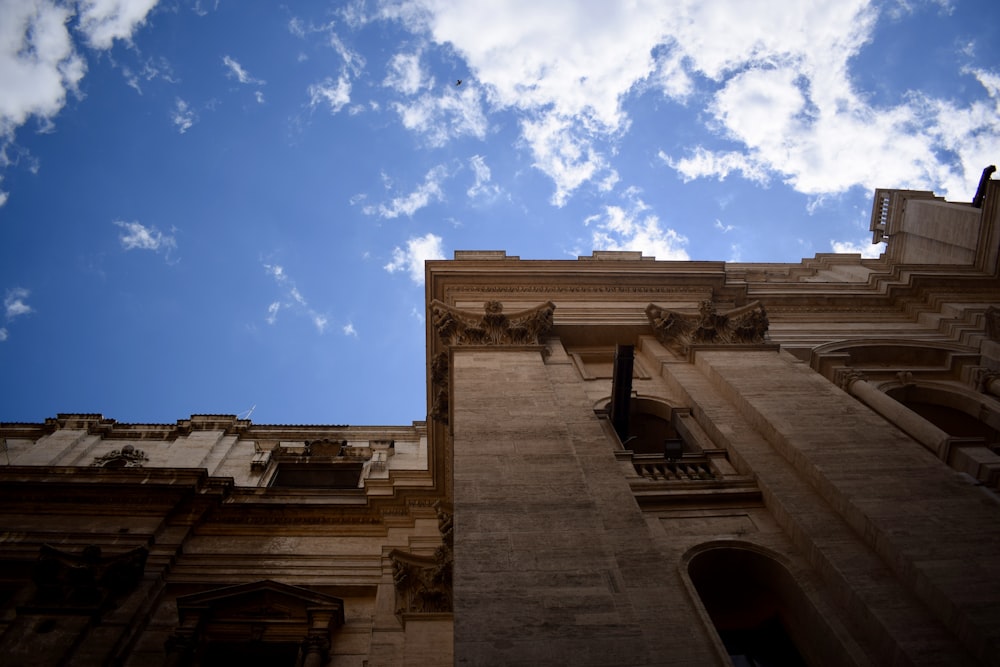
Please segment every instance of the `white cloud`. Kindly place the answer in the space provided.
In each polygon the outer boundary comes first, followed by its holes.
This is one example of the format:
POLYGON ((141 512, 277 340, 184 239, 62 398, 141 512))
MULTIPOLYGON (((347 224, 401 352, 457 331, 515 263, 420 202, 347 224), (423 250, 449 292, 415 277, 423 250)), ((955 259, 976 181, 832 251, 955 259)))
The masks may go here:
POLYGON ((85 61, 77 53, 66 25, 72 15, 71 9, 47 0, 6 0, 3 9, 3 19, 0 23, 0 91, 0 140, 8 141, 12 139, 14 131, 32 116, 45 120, 54 118, 65 103, 67 92, 77 93, 79 83, 86 71, 85 61))
POLYGON ((719 219, 715 219, 714 227, 723 233, 727 233, 736 228, 732 225, 726 224, 725 226, 719 219))
POLYGON ((410 217, 419 210, 427 206, 433 201, 443 201, 444 195, 441 186, 443 181, 448 175, 447 171, 443 165, 438 165, 429 170, 425 176, 425 181, 412 192, 406 195, 393 198, 388 204, 370 205, 363 207, 363 212, 368 215, 377 215, 382 218, 391 219, 404 215, 410 217))
POLYGON ((410 238, 406 243, 406 248, 396 247, 393 251, 391 261, 383 267, 392 274, 401 271, 408 272, 412 281, 418 284, 424 284, 424 261, 429 260, 445 259, 442 244, 442 238, 432 233, 428 233, 424 236, 410 238))
POLYGON ((282 266, 277 264, 262 264, 265 272, 272 277, 277 284, 285 290, 286 299, 272 301, 267 308, 266 322, 270 325, 274 325, 277 321, 278 313, 283 309, 288 309, 295 313, 309 318, 320 334, 324 333, 328 325, 328 317, 311 307, 306 299, 282 266))
POLYGON ((239 83, 244 84, 262 85, 267 82, 256 78, 252 76, 242 67, 240 63, 228 55, 223 56, 223 63, 227 69, 227 77, 236 79, 239 83))
POLYGON ((341 74, 335 83, 329 76, 320 83, 310 85, 308 91, 310 102, 310 107, 314 108, 323 103, 327 104, 330 108, 331 113, 337 113, 350 102, 351 84, 346 74, 341 74))
POLYGON ((122 73, 128 85, 142 95, 142 82, 148 82, 160 78, 170 83, 177 83, 170 62, 161 56, 160 58, 147 58, 137 72, 127 65, 122 65, 122 73))
POLYGON ((353 337, 357 339, 359 335, 352 322, 349 322, 342 327, 344 335, 353 337))
POLYGON ((697 178, 714 176, 722 181, 732 173, 736 173, 748 180, 761 184, 766 184, 769 179, 768 171, 763 165, 756 163, 752 156, 733 151, 710 151, 701 146, 696 146, 687 157, 676 159, 659 150, 658 156, 672 168, 679 172, 686 182, 697 178))
POLYGON ((129 41, 134 31, 144 23, 147 15, 158 0, 81 0, 75 4, 45 0, 4 0, 2 8, 3 19, 0 23, 0 117, 0 152, 13 138, 15 131, 32 117, 36 118, 42 127, 50 126, 54 118, 64 105, 68 93, 79 94, 79 85, 87 70, 84 58, 79 54, 68 26, 77 18, 76 28, 90 47, 103 50, 111 47, 116 39, 129 41))
POLYGON ((661 225, 659 219, 639 197, 637 192, 629 191, 630 199, 627 207, 605 205, 602 213, 589 217, 585 222, 588 226, 593 225, 592 242, 594 250, 639 251, 648 256, 652 256, 659 260, 689 260, 686 249, 687 239, 672 229, 664 229, 661 225))
POLYGON ((387 66, 388 73, 382 85, 406 95, 413 95, 423 89, 433 86, 433 79, 426 74, 421 66, 419 53, 406 54, 398 53, 391 58, 387 66))
POLYGON ((190 109, 189 104, 180 98, 176 98, 174 108, 171 112, 170 116, 172 122, 180 134, 184 134, 189 129, 190 129, 197 120, 197 116, 194 111, 190 109))
MULTIPOLYGON (((806 194, 839 193, 855 186, 891 185, 942 190, 951 198, 970 197, 982 166, 996 159, 988 150, 1000 144, 995 71, 969 70, 985 90, 975 102, 961 103, 913 93, 881 106, 857 86, 851 67, 863 47, 873 39, 876 23, 886 8, 866 0, 826 0, 781 4, 766 0, 700 0, 567 3, 560 0, 505 0, 486 4, 447 0, 396 0, 379 5, 380 18, 402 21, 412 30, 459 53, 495 110, 513 110, 520 120, 523 141, 534 157, 534 165, 555 182, 554 204, 560 205, 586 182, 603 179, 619 139, 629 128, 623 103, 632 92, 658 89, 665 97, 686 104, 705 98, 711 102, 700 111, 710 130, 730 145, 723 149, 708 145, 671 149, 665 160, 686 179, 737 175, 761 183, 777 179, 806 194)), ((420 107, 412 109, 411 128, 427 115, 420 107)))
MULTIPOLYGON (((4 206, 8 199, 9 193, 0 189, 0 207, 4 206)), ((0 182, 2 182, 2 179, 0 179, 0 182)))
POLYGON ((469 163, 475 177, 475 183, 467 189, 467 196, 471 198, 491 199, 495 197, 499 194, 500 188, 491 182, 492 176, 491 169, 487 166, 484 156, 476 155, 469 159, 469 163))
POLYGON ((269 325, 274 325, 277 320, 277 316, 282 306, 281 301, 274 301, 268 306, 267 310, 268 314, 266 320, 269 325))
POLYGON ((114 221, 113 224, 119 227, 124 231, 118 236, 122 247, 126 251, 136 249, 158 252, 162 250, 168 255, 173 250, 178 247, 174 236, 161 233, 154 225, 148 227, 136 221, 129 222, 123 221, 114 221))
POLYGON ((885 243, 872 244, 869 239, 861 239, 856 242, 831 240, 831 248, 833 253, 845 253, 860 254, 864 258, 876 259, 885 251, 885 243))
POLYGON ((3 303, 6 320, 12 320, 17 317, 31 313, 34 310, 25 301, 30 295, 30 291, 24 288, 16 287, 7 290, 3 303))
POLYGON ((2 342, 6 341, 9 337, 8 330, 5 328, 0 327, 0 342, 2 342))
POLYGON ((157 4, 158 0, 80 0, 79 29, 86 37, 90 46, 100 49, 109 49, 116 38, 129 41, 135 29, 145 24, 147 14, 157 4))
POLYGON ((403 125, 409 130, 423 136, 431 147, 441 147, 450 139, 465 136, 473 136, 482 140, 486 135, 488 124, 482 108, 480 90, 472 84, 459 87, 453 86, 446 88, 444 93, 438 96, 425 94, 416 99, 406 102, 394 102, 391 106, 398 114, 403 125))

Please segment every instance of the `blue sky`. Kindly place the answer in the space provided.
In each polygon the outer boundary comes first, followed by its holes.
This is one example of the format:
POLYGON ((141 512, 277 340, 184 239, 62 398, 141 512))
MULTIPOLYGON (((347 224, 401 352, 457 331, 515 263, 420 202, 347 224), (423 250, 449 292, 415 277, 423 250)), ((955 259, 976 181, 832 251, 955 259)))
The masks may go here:
POLYGON ((423 259, 449 257, 455 249, 502 249, 526 259, 567 259, 599 249, 629 249, 666 259, 788 262, 830 251, 878 253, 866 231, 874 187, 929 189, 958 201, 970 201, 982 169, 1000 159, 1000 6, 990 0, 774 2, 770 0, 589 1, 517 0, 407 0, 277 3, 261 0, 0 0, 0 421, 41 421, 60 412, 98 412, 123 422, 172 422, 195 413, 249 414, 256 423, 404 424, 425 418, 423 259))

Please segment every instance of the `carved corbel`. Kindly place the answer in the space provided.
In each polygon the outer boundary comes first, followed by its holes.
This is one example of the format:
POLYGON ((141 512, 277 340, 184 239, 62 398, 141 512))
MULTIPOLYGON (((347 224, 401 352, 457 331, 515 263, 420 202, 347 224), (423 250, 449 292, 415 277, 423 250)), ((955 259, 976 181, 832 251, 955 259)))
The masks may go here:
POLYGON ((440 502, 435 505, 438 513, 439 530, 442 536, 442 543, 435 551, 433 556, 422 556, 395 549, 388 553, 393 565, 393 578, 397 595, 397 613, 419 613, 452 612, 452 573, 454 560, 453 549, 453 514, 445 510, 440 502))
MULTIPOLYGON (((494 300, 485 302, 483 314, 458 309, 434 299, 429 306, 431 321, 439 339, 445 347, 469 345, 539 345, 552 328, 555 305, 550 301, 536 307, 508 315, 504 313, 502 302, 494 300)), ((431 384, 431 399, 430 418, 448 424, 449 404, 449 352, 443 351, 433 357, 430 370, 431 384)))
POLYGON ((765 342, 769 324, 766 311, 759 301, 754 301, 746 305, 720 313, 713 302, 707 300, 700 302, 698 314, 688 313, 662 308, 651 303, 647 307, 645 312, 655 335, 662 343, 685 354, 692 345, 715 344, 719 345, 742 344, 757 344, 765 342))
POLYGON ((440 340, 447 346, 458 345, 537 345, 552 328, 555 305, 550 301, 534 308, 508 315, 504 313, 502 302, 494 300, 486 301, 482 315, 455 308, 435 299, 430 305, 432 322, 440 340))

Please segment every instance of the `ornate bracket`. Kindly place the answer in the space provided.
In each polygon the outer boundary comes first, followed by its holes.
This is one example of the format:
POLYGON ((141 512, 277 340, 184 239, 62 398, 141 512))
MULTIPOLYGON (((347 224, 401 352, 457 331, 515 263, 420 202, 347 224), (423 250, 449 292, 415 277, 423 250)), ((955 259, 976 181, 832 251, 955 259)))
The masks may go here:
POLYGON ((698 314, 682 312, 661 308, 651 303, 646 308, 647 317, 657 338, 667 346, 686 354, 691 345, 715 344, 719 345, 736 344, 757 344, 765 342, 769 324, 765 309, 758 300, 720 314, 712 301, 705 300, 700 303, 698 314))
POLYGON ((437 299, 430 304, 433 326, 444 345, 538 345, 541 338, 551 330, 555 306, 551 301, 534 308, 507 315, 503 313, 503 304, 499 301, 487 301, 484 305, 484 314, 480 315, 448 306, 437 299))
POLYGON ((395 549, 388 554, 393 564, 393 577, 397 595, 397 613, 452 612, 452 572, 454 559, 453 552, 453 514, 444 510, 439 502, 437 506, 439 526, 442 536, 442 545, 437 548, 433 556, 421 556, 395 549))
MULTIPOLYGON (((555 305, 550 301, 534 308, 507 315, 503 311, 502 302, 494 300, 484 303, 484 314, 473 313, 452 307, 438 300, 433 300, 430 305, 432 323, 439 338, 445 347, 469 345, 537 345, 552 328, 555 305)), ((445 351, 437 354, 431 359, 431 402, 430 417, 443 423, 448 424, 449 402, 449 353, 445 351)))

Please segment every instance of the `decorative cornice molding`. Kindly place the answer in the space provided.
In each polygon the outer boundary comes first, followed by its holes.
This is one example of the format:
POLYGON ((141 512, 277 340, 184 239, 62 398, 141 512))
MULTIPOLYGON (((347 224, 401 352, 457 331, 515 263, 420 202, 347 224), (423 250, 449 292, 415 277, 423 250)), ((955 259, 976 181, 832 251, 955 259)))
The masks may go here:
POLYGON ((507 315, 503 313, 503 306, 500 301, 492 300, 484 303, 484 314, 473 313, 452 307, 435 299, 430 305, 432 323, 441 341, 446 345, 514 345, 537 344, 552 328, 555 305, 550 301, 534 308, 507 315))
POLYGON ((651 303, 645 311, 655 335, 665 345, 684 352, 693 345, 761 344, 765 342, 769 323, 765 309, 758 300, 720 314, 713 302, 706 300, 701 302, 698 314, 680 312, 662 308, 651 303))

